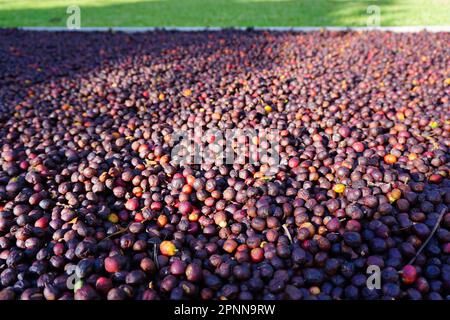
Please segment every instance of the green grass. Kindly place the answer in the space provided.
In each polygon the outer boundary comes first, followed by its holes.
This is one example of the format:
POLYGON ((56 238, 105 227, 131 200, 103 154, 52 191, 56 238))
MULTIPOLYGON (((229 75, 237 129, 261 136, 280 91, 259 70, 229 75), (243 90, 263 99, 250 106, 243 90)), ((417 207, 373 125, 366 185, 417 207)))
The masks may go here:
POLYGON ((67 17, 66 10, 69 5, 78 5, 81 9, 81 27, 112 26, 134 27, 151 26, 216 26, 221 27, 244 26, 366 26, 368 17, 367 10, 368 5, 378 5, 381 9, 381 25, 386 26, 405 26, 450 25, 450 0, 378 0, 373 1, 363 0, 150 0, 144 1, 130 0, 0 0, 0 27, 39 26, 65 26, 67 17))

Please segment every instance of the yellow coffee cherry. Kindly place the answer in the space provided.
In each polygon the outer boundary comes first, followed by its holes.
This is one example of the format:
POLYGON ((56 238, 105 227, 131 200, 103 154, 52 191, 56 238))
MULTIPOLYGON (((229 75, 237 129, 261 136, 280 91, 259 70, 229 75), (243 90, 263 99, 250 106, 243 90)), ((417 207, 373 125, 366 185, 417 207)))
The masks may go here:
POLYGON ((110 221, 112 223, 117 223, 119 220, 119 218, 117 214, 113 213, 112 213, 108 215, 108 221, 110 221))
POLYGON ((333 190, 337 193, 343 193, 345 191, 346 187, 344 184, 336 184, 333 188, 333 190))

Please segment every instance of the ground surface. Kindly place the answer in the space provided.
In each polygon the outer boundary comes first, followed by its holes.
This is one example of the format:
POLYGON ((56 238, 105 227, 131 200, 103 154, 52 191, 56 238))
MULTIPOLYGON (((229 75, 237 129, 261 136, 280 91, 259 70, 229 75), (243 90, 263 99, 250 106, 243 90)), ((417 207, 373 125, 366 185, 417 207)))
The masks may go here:
POLYGON ((0 27, 39 26, 65 26, 67 17, 66 10, 69 5, 79 5, 82 13, 81 22, 83 27, 94 26, 127 26, 131 27, 146 26, 218 26, 222 27, 253 26, 367 26, 367 9, 369 5, 379 5, 381 9, 381 25, 386 26, 410 26, 449 25, 450 5, 449 0, 391 0, 369 1, 341 0, 151 0, 147 1, 127 0, 65 0, 61 1, 49 0, 0 0, 0 27))
MULTIPOLYGON (((248 31, 194 32, 160 32, 137 34, 109 33, 61 33, 0 30, 0 299, 314 299, 448 299, 450 284, 450 196, 449 159, 450 35, 446 33, 395 34, 378 32, 347 32, 277 33, 248 31), (250 163, 243 139, 233 145, 241 161, 228 165, 178 165, 175 161, 183 152, 176 151, 171 137, 180 131, 231 128, 277 129, 281 138, 278 153, 283 160, 272 174, 263 155, 260 163, 250 163), (382 289, 370 291, 366 286, 368 266, 380 267, 382 289)), ((224 142, 215 136, 201 134, 196 145, 224 142)))

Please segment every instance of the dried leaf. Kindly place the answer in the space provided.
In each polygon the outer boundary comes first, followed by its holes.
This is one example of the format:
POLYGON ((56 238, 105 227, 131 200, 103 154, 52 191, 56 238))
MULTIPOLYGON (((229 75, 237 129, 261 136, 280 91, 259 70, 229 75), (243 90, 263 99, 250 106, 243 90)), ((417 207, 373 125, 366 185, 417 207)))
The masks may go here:
POLYGON ((71 224, 75 224, 77 222, 78 218, 79 217, 75 217, 75 218, 69 221, 68 223, 71 224))

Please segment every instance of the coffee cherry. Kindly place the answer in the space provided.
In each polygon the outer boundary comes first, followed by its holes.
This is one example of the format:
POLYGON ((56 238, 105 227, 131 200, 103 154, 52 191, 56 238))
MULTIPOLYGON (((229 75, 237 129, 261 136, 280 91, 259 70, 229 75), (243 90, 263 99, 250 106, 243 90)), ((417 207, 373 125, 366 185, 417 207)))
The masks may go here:
POLYGON ((411 265, 407 265, 403 267, 402 272, 402 279, 405 284, 411 284, 415 282, 417 278, 417 272, 415 267, 411 265))
POLYGON ((168 256, 172 256, 176 254, 177 250, 174 244, 170 241, 164 240, 166 241, 161 242, 160 246, 160 250, 163 255, 168 256))

